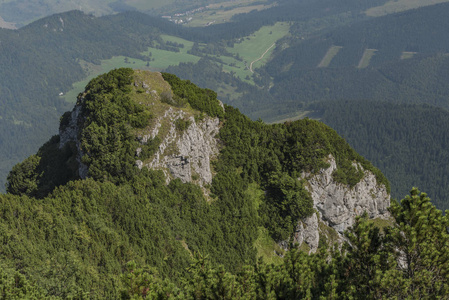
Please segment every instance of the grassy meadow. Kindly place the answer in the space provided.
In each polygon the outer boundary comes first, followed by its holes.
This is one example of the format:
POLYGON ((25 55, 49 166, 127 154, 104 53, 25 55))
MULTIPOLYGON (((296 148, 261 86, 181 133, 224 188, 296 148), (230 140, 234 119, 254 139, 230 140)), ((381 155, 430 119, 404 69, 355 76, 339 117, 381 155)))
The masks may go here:
MULTIPOLYGON (((288 34, 290 26, 286 23, 279 22, 272 26, 265 26, 260 29, 253 34, 245 38, 242 38, 240 43, 235 44, 233 48, 229 47, 227 50, 232 53, 239 54, 243 59, 243 60, 248 62, 248 64, 257 59, 274 43, 281 38, 288 34)), ((262 63, 266 62, 271 52, 268 52, 264 60, 261 60, 261 64, 262 63)))
POLYGON ((343 47, 339 46, 331 46, 319 64, 318 67, 328 67, 332 60, 338 53, 343 47))
POLYGON ((362 57, 359 62, 358 67, 359 69, 368 67, 371 59, 375 54, 377 50, 378 51, 377 49, 365 49, 364 53, 363 53, 362 57))
POLYGON ((364 12, 366 15, 372 17, 377 17, 399 12, 411 9, 447 2, 449 2, 449 0, 392 0, 381 6, 371 8, 364 12))
POLYGON ((416 56, 417 52, 402 52, 400 59, 402 60, 405 59, 409 59, 414 57, 415 54, 416 56))
POLYGON ((235 72, 235 75, 246 82, 253 83, 251 79, 247 80, 247 76, 251 76, 252 74, 249 68, 252 62, 254 62, 253 66, 253 70, 258 67, 263 66, 269 59, 271 54, 274 49, 272 46, 277 41, 288 34, 290 26, 286 23, 277 23, 272 26, 265 26, 248 37, 242 38, 240 43, 236 43, 233 47, 228 47, 227 50, 232 53, 237 54, 243 59, 243 61, 239 61, 233 58, 221 57, 220 58, 225 64, 222 68, 228 72, 235 72), (265 54, 262 59, 258 60, 264 52, 265 54))

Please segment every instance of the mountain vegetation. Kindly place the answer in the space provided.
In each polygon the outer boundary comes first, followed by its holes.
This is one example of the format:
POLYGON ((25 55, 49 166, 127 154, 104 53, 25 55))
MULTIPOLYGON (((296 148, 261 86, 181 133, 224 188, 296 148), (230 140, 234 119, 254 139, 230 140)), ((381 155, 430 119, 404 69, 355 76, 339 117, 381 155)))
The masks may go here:
MULTIPOLYGON (((83 162, 88 168, 89 179, 78 179, 77 147, 71 145, 73 152, 57 147, 60 136, 55 136, 34 155, 15 167, 8 178, 8 194, 0 196, 0 291, 3 298, 182 299, 271 299, 330 298, 353 299, 444 297, 447 293, 448 218, 431 204, 427 195, 415 189, 399 204, 394 201, 390 209, 395 224, 380 229, 362 215, 346 234, 348 240, 342 248, 323 243, 316 254, 301 252, 292 245, 279 264, 270 264, 258 257, 254 244, 260 228, 266 228, 273 241, 285 240, 291 235, 298 220, 312 213, 312 202, 303 182, 297 179, 301 171, 316 172, 327 165, 326 157, 330 154, 337 158, 338 171, 332 177, 341 184, 352 186, 361 179, 361 173, 351 162, 359 162, 365 169, 375 173, 379 184, 388 184, 384 176, 367 161, 357 154, 334 130, 317 121, 306 119, 280 125, 267 125, 260 121, 252 121, 230 105, 223 111, 213 91, 199 88, 170 74, 163 74, 173 89, 173 104, 161 103, 196 111, 198 116, 210 114, 219 117, 222 123, 218 138, 223 142, 220 153, 214 164, 215 173, 208 198, 199 186, 176 179, 167 184, 163 172, 135 166, 136 131, 158 116, 152 107, 135 100, 142 91, 133 83, 135 74, 131 69, 117 69, 92 80, 78 100, 84 117, 79 136, 83 162), (45 158, 48 149, 59 154, 67 163, 59 165, 70 176, 55 182, 54 161, 45 158), (261 198, 254 196, 254 186, 261 198)), ((64 115, 60 127, 67 126, 64 115)))

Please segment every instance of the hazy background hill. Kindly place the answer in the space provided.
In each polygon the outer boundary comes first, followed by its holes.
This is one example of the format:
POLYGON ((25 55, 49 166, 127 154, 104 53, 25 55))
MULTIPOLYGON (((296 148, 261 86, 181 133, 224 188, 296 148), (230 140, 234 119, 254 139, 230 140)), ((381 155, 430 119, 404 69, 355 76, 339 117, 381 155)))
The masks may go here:
MULTIPOLYGON (((281 51, 265 67, 266 74, 274 79, 270 93, 278 99, 294 99, 295 103, 327 99, 380 99, 399 102, 414 102, 429 103, 448 108, 447 93, 447 54, 449 50, 449 41, 444 34, 449 24, 445 16, 449 10, 449 5, 443 4, 351 24, 306 40, 301 39, 290 42, 290 48, 281 51)), ((295 36, 301 36, 301 32, 297 32, 295 36)))
MULTIPOLYGON (((347 137, 352 146, 381 168, 392 181, 393 197, 402 197, 414 183, 424 190, 445 209, 449 200, 443 192, 449 183, 445 177, 428 176, 418 170, 409 173, 409 166, 415 163, 418 153, 403 139, 388 137, 389 132, 400 132, 405 137, 418 138, 415 125, 400 126, 369 115, 369 109, 361 105, 358 112, 352 111, 345 100, 370 100, 380 113, 391 109, 390 119, 411 114, 445 115, 448 104, 448 54, 449 40, 445 32, 448 24, 449 4, 430 5, 440 1, 342 1, 337 4, 332 0, 282 1, 193 1, 184 1, 181 7, 177 1, 168 1, 163 7, 152 1, 142 3, 137 1, 96 2, 98 7, 87 6, 81 1, 77 4, 90 14, 72 11, 37 20, 17 30, 0 29, 0 146, 0 186, 13 165, 37 150, 38 146, 56 132, 59 116, 74 105, 77 95, 94 76, 117 67, 128 67, 172 72, 201 86, 216 90, 221 100, 237 107, 252 118, 271 122, 295 119, 306 116, 319 117, 347 137), (401 154, 401 160, 382 160, 397 147, 411 148, 401 154), (341 108, 341 119, 331 118, 333 105, 341 108), (375 132, 378 142, 375 147, 370 131, 376 126, 385 129, 375 132), (400 103, 427 103, 436 107, 404 106, 400 103), (109 15, 127 9, 138 10, 155 15, 151 16, 138 11, 109 15), (394 109, 385 101, 398 103, 394 109), (430 6, 408 10, 423 5, 430 6), (182 21, 183 26, 173 24, 182 21), (192 10, 208 6, 198 11, 192 10)), ((50 0, 32 2, 42 10, 34 9, 32 15, 20 11, 31 8, 23 1, 0 1, 0 15, 6 21, 24 25, 41 16, 55 12, 50 0)), ((436 174, 444 174, 445 153, 439 137, 425 141, 427 149, 431 149, 428 164, 436 174)), ((445 122, 430 122, 424 117, 416 121, 430 132, 445 131, 445 122)), ((67 4, 60 0, 60 8, 67 4)))
POLYGON ((173 12, 179 12, 215 3, 226 2, 223 0, 170 0, 163 1, 151 0, 147 1, 143 0, 132 1, 122 0, 105 0, 93 1, 85 0, 69 1, 65 0, 61 1, 51 0, 20 0, 14 1, 0 0, 0 15, 5 22, 12 23, 18 28, 33 21, 56 13, 60 13, 72 10, 79 10, 89 14, 100 16, 134 10, 154 14, 161 14, 173 12))

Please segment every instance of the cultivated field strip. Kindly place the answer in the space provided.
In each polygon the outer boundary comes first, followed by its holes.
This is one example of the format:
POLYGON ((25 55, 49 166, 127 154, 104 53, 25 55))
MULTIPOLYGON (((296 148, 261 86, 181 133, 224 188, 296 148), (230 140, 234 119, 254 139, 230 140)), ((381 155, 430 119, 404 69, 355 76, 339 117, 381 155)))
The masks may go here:
POLYGON ((359 62, 358 67, 360 69, 368 67, 371 59, 375 54, 378 50, 376 49, 365 49, 364 53, 363 53, 362 57, 359 62))
POLYGON ((331 46, 317 67, 321 68, 324 67, 328 67, 332 60, 338 53, 343 47, 341 46, 331 46))

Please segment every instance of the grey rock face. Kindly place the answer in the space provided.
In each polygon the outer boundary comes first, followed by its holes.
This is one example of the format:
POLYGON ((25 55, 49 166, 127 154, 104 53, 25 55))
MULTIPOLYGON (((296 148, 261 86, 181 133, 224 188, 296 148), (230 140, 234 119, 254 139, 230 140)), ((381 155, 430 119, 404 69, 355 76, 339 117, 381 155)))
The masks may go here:
MULTIPOLYGON (((363 214, 365 210, 370 218, 378 218, 387 219, 390 215, 387 209, 390 204, 390 197, 385 186, 378 184, 374 174, 365 170, 365 174, 361 181, 352 188, 346 185, 337 182, 333 179, 332 174, 337 168, 336 160, 330 155, 328 161, 330 167, 326 169, 321 169, 316 175, 304 174, 300 179, 305 178, 307 181, 306 188, 311 194, 313 201, 314 209, 319 212, 319 218, 314 214, 305 220, 301 220, 298 224, 294 239, 300 246, 305 241, 310 247, 312 252, 316 251, 319 240, 319 228, 318 223, 322 222, 325 225, 334 229, 341 238, 343 233, 346 229, 354 224, 356 216, 363 214)), ((359 164, 359 168, 363 169, 359 164)))
MULTIPOLYGON (((212 182, 212 172, 209 161, 218 155, 218 151, 217 141, 215 137, 219 131, 219 119, 215 118, 205 117, 203 121, 197 123, 193 117, 189 118, 190 124, 186 130, 180 134, 176 129, 174 123, 176 119, 184 117, 185 113, 181 110, 177 110, 170 108, 166 112, 162 118, 169 118, 171 126, 169 132, 162 141, 152 161, 145 166, 150 168, 168 170, 170 175, 166 177, 168 182, 171 178, 180 178, 182 182, 191 182, 196 175, 199 185, 203 186, 212 182)), ((154 128, 150 130, 150 134, 142 138, 142 142, 157 135, 161 126, 162 119, 159 119, 154 128)))
POLYGON ((338 168, 334 158, 330 156, 329 161, 330 167, 322 170, 317 174, 308 179, 309 185, 308 189, 314 201, 314 207, 321 213, 323 220, 327 221, 329 225, 341 233, 354 223, 355 217, 362 214, 366 211, 370 218, 384 218, 389 216, 387 209, 390 204, 390 198, 384 185, 378 185, 375 175, 365 170, 365 174, 361 181, 355 185, 352 189, 346 185, 333 181, 332 172, 338 168))
POLYGON ((68 125, 63 128, 59 128, 60 142, 59 149, 63 148, 66 143, 72 141, 76 141, 79 128, 78 123, 81 110, 81 106, 77 105, 78 106, 75 106, 70 115, 70 117, 68 125))
POLYGON ((316 212, 309 217, 302 220, 298 223, 295 234, 294 235, 293 242, 301 245, 304 241, 309 247, 311 253, 315 253, 318 247, 319 241, 319 225, 318 218, 316 212))
POLYGON ((82 124, 84 120, 81 111, 81 105, 77 104, 71 112, 70 117, 68 124, 64 127, 60 126, 59 131, 60 140, 59 149, 63 148, 66 143, 71 142, 75 142, 77 151, 77 155, 76 159, 79 165, 78 169, 78 173, 81 179, 87 178, 88 171, 88 167, 81 162, 81 158, 83 155, 81 148, 80 142, 78 138, 79 131, 82 124))

